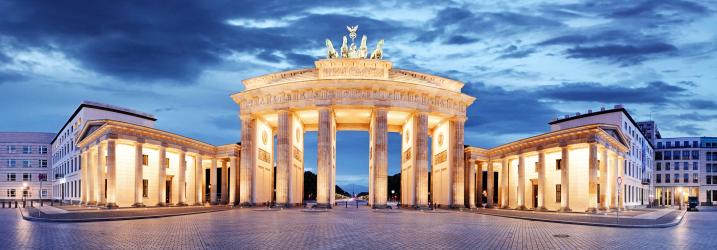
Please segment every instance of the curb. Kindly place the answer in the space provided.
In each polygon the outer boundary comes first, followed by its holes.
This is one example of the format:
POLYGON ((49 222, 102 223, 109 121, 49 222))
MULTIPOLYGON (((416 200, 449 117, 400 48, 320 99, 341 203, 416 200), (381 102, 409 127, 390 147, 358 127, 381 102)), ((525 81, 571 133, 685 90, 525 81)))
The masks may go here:
POLYGON ((681 223, 686 216, 686 209, 677 217, 679 218, 668 223, 648 225, 624 224, 601 223, 589 222, 572 221, 560 220, 546 219, 530 217, 521 216, 503 215, 484 213, 479 211, 473 212, 475 213, 484 215, 525 220, 546 222, 566 224, 580 225, 593 226, 605 227, 624 228, 666 228, 675 226, 681 223))
POLYGON ((74 219, 62 219, 40 218, 28 215, 25 215, 23 209, 18 209, 23 219, 28 221, 39 222, 67 223, 80 223, 91 222, 114 221, 130 220, 149 219, 156 218, 173 217, 178 216, 199 214, 224 211, 228 211, 231 209, 218 209, 203 211, 181 213, 160 215, 134 216, 103 218, 74 219))

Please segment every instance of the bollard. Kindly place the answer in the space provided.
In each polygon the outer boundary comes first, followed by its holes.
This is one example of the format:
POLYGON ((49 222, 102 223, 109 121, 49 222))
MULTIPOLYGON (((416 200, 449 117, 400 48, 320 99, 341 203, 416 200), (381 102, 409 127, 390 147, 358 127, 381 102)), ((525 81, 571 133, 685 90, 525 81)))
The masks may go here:
POLYGON ((18 203, 16 199, 15 202, 15 208, 18 208, 18 203))
POLYGON ((44 206, 44 201, 42 200, 40 200, 40 205, 41 207, 44 206))
POLYGON ((23 201, 22 204, 22 208, 25 208, 26 206, 26 201, 23 201))
POLYGON ((5 208, 5 201, 2 201, 2 208, 5 208))
POLYGON ((356 202, 356 208, 360 207, 359 206, 358 203, 359 203, 357 199, 356 202))

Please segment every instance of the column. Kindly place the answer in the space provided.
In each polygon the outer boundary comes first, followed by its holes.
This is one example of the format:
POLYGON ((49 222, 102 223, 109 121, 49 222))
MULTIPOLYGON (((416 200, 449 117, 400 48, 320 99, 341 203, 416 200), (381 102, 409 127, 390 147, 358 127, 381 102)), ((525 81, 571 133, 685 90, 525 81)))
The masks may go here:
POLYGON ((611 174, 610 173, 611 178, 610 178, 609 182, 611 193, 611 197, 610 208, 612 209, 616 209, 618 204, 617 193, 618 193, 618 189, 616 181, 617 181, 618 171, 618 158, 617 154, 611 154, 612 158, 612 163, 609 169, 611 174))
MULTIPOLYGON (((87 181, 89 177, 88 172, 89 165, 87 161, 88 155, 88 151, 86 147, 81 149, 81 155, 80 159, 81 163, 81 204, 87 205, 88 201, 89 201, 88 196, 88 181, 87 181)), ((59 187, 58 190, 59 192, 59 187)))
POLYGON ((464 167, 465 174, 464 179, 464 183, 466 183, 464 190, 464 198, 465 206, 469 208, 476 208, 476 201, 475 203, 476 196, 476 180, 474 176, 476 175, 476 168, 473 160, 471 160, 467 155, 465 156, 464 167))
POLYGON ((116 208, 119 206, 115 203, 117 202, 116 191, 117 182, 116 180, 117 176, 116 157, 116 142, 113 138, 107 141, 107 163, 107 205, 106 203, 107 208, 116 208))
POLYGON ((187 169, 186 165, 186 154, 185 149, 182 148, 179 154, 179 158, 178 181, 178 201, 177 206, 187 206, 186 199, 186 187, 187 189, 186 180, 186 173, 187 169))
POLYGON ((545 200, 547 187, 546 186, 546 169, 545 154, 545 150, 539 150, 538 165, 538 202, 536 210, 543 211, 547 210, 545 206, 545 200))
POLYGON ((210 198, 210 204, 215 205, 217 205, 217 184, 218 186, 217 179, 217 161, 216 157, 211 159, 210 174, 210 194, 209 192, 210 198))
POLYGON ((229 190, 229 179, 230 171, 228 167, 229 166, 228 159, 226 159, 222 161, 222 170, 221 183, 222 181, 221 190, 221 204, 228 204, 229 190))
POLYGON ((599 167, 600 169, 600 198, 599 196, 600 202, 599 207, 602 211, 608 209, 609 194, 608 193, 608 177, 609 179, 607 168, 609 158, 608 157, 608 148, 603 148, 599 167))
POLYGON ((598 159, 597 144, 593 142, 589 144, 589 154, 588 161, 589 159, 588 176, 588 207, 587 212, 591 212, 593 213, 597 211, 597 185, 598 159))
POLYGON ((451 197, 450 206, 454 208, 460 208, 464 207, 464 174, 465 176, 464 167, 464 126, 466 118, 464 117, 457 117, 451 120, 451 129, 450 133, 452 134, 450 142, 452 146, 453 154, 450 169, 452 178, 451 179, 451 193, 449 197, 451 197))
POLYGON ((565 146, 561 146, 561 155, 562 153, 561 162, 561 206, 560 211, 567 212, 571 211, 570 207, 569 198, 569 171, 570 165, 569 152, 569 148, 566 144, 565 146))
POLYGON ((202 205, 204 200, 203 192, 204 188, 203 182, 204 178, 204 169, 202 164, 203 158, 200 154, 195 157, 195 195, 196 200, 195 205, 202 205))
POLYGON ((502 208, 506 209, 509 208, 510 192, 510 167, 509 163, 510 163, 509 159, 504 157, 502 160, 501 174, 502 182, 501 180, 502 186, 501 191, 502 189, 501 202, 502 208))
POLYGON ((523 154, 519 154, 518 176, 518 186, 517 197, 518 209, 522 210, 526 210, 525 201, 525 157, 523 154))
POLYGON ((88 169, 88 177, 87 182, 89 191, 88 192, 88 200, 89 200, 87 205, 93 206, 97 204, 96 199, 96 185, 97 173, 96 162, 95 164, 96 157, 93 158, 94 154, 92 153, 95 151, 94 147, 90 147, 87 157, 88 169))
POLYGON ((277 206, 288 206, 289 200, 289 183, 290 173, 292 166, 291 139, 292 122, 292 118, 288 110, 279 110, 278 115, 277 142, 276 155, 277 153, 276 164, 276 200, 277 206))
POLYGON ((98 192, 96 192, 97 198, 97 206, 106 206, 106 193, 105 182, 106 176, 105 171, 106 161, 104 155, 104 148, 102 143, 98 143, 97 166, 97 171, 98 175, 97 182, 98 192))
POLYGON ((236 157, 232 156, 229 159, 228 163, 229 167, 231 173, 229 182, 230 184, 229 191, 230 189, 229 203, 227 203, 233 205, 232 206, 236 204, 238 188, 237 181, 239 180, 238 177, 238 168, 236 162, 236 157))
POLYGON ((387 134, 388 130, 387 117, 387 108, 376 108, 372 117, 372 124, 370 133, 372 133, 373 137, 372 156, 373 154, 373 191, 372 189, 374 199, 372 206, 375 208, 385 208, 387 205, 387 178, 388 172, 387 166, 388 162, 387 155, 387 134))
POLYGON ((625 170, 624 171, 625 167, 624 157, 620 155, 618 157, 618 175, 622 180, 622 184, 617 188, 621 191, 618 196, 618 209, 624 209, 625 193, 626 190, 624 190, 625 182, 624 174, 625 170))
POLYGON ((252 205, 253 195, 253 174, 255 155, 251 152, 254 152, 253 147, 254 132, 253 125, 254 119, 248 115, 243 115, 241 118, 241 142, 240 161, 239 198, 240 205, 245 206, 252 205))
POLYGON ((166 206, 167 204, 165 203, 166 199, 166 170, 167 166, 166 157, 166 149, 165 145, 160 145, 158 153, 158 202, 157 206, 166 206))
POLYGON ((494 165, 493 167, 494 161, 492 160, 493 159, 489 160, 487 165, 486 180, 486 187, 487 185, 486 191, 487 203, 486 208, 491 208, 493 207, 494 199, 494 165))
POLYGON ((476 185, 476 197, 477 201, 476 202, 478 207, 483 207, 482 198, 483 200, 483 180, 482 182, 483 176, 483 162, 480 162, 476 161, 476 175, 475 179, 476 185))
POLYGON ((135 142, 135 163, 134 167, 135 172, 134 187, 134 202, 133 207, 144 207, 143 200, 144 193, 143 192, 144 187, 143 186, 143 168, 144 164, 143 155, 143 142, 135 142))
POLYGON ((416 144, 416 149, 414 150, 416 159, 415 174, 416 172, 416 207, 428 207, 428 115, 422 111, 415 116, 416 130, 415 136, 416 144))

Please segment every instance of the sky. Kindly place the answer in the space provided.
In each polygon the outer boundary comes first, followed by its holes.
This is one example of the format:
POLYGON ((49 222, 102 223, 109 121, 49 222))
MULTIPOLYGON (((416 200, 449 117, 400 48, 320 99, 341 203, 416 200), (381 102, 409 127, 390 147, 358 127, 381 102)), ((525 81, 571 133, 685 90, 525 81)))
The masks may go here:
MULTIPOLYGON (((228 96, 244 89, 241 80, 268 73, 313 66, 314 61, 325 56, 324 39, 331 39, 336 45, 347 32, 345 25, 359 25, 358 35, 368 35, 369 47, 373 48, 378 39, 384 39, 384 59, 392 61, 395 67, 439 75, 464 82, 463 92, 478 98, 469 109, 465 133, 465 144, 482 147, 491 147, 549 131, 548 123, 555 117, 624 104, 636 120, 655 120, 663 136, 717 136, 717 1, 636 0, 630 1, 321 1, 314 0, 294 1, 16 1, 0 0, 0 131, 34 131, 57 132, 82 100, 96 101, 152 113, 158 118, 157 128, 219 145, 237 142, 240 137, 239 107, 228 96)), ((364 132, 339 132, 337 183, 368 185, 368 134, 364 132)), ((389 136, 389 174, 400 172, 400 136, 391 132, 389 136)), ((316 134, 310 132, 306 137, 306 169, 316 170, 316 134)))

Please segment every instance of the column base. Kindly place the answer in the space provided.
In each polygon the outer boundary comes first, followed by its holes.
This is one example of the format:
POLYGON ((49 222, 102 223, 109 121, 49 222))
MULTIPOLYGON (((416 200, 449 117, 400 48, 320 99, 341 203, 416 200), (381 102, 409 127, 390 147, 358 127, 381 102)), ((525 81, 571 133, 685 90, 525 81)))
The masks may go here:
POLYGON ((98 206, 104 206, 108 203, 100 202, 99 202, 95 205, 98 206))
MULTIPOLYGON (((86 205, 89 206, 96 206, 97 204, 97 202, 91 201, 89 203, 88 201, 86 205)), ((64 203, 64 202, 65 201, 61 202, 64 203)))
POLYGON ((593 207, 589 208, 586 210, 586 213, 597 213, 597 208, 593 207))
POLYGON ((316 208, 332 208, 331 204, 329 203, 317 203, 316 206, 316 208))
POLYGON ((430 207, 428 205, 424 204, 422 205, 414 205, 413 208, 417 210, 430 210, 430 207))
POLYGON ((465 206, 461 204, 455 204, 448 206, 453 209, 460 209, 465 208, 465 206))
POLYGON ((509 209, 509 206, 507 205, 500 207, 502 209, 509 209))
POLYGON ((516 208, 519 210, 527 210, 527 207, 523 205, 519 206, 516 208))
POLYGON ((136 203, 131 206, 133 207, 145 207, 147 206, 142 203, 136 203))
POLYGON ((119 208, 118 204, 117 206, 116 203, 107 203, 106 206, 109 209, 115 209, 119 208))
POLYGON ((201 203, 194 203, 193 206, 203 206, 203 204, 201 203))
POLYGON ((534 210, 537 211, 542 211, 540 212, 550 211, 546 208, 544 207, 540 207, 534 210))
POLYGON ((159 202, 156 206, 160 207, 164 207, 168 205, 163 202, 159 202))
POLYGON ((390 207, 386 204, 374 204, 370 206, 374 209, 388 209, 392 208, 390 207))
POLYGON ((254 204, 250 202, 243 202, 239 204, 240 206, 245 207, 250 207, 254 206, 254 204))
POLYGON ((176 204, 176 206, 187 206, 189 205, 183 202, 179 202, 181 203, 176 204))
POLYGON ((572 210, 568 207, 562 207, 557 211, 562 212, 572 212, 572 210))

